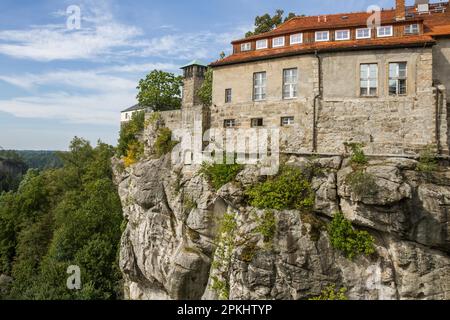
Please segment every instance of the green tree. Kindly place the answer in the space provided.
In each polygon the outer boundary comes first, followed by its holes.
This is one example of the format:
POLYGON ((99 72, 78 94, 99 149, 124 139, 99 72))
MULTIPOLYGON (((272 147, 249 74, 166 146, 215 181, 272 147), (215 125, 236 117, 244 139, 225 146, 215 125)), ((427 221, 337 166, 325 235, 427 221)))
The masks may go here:
POLYGON ((181 88, 183 84, 181 76, 177 76, 171 73, 157 70, 154 70, 148 74, 145 79, 141 79, 137 88, 139 91, 137 98, 140 105, 152 107, 156 111, 161 111, 175 109, 179 109, 181 106, 181 88))
POLYGON ((267 13, 261 16, 257 16, 255 19, 255 27, 254 31, 247 32, 245 36, 248 37, 260 34, 274 30, 277 27, 284 22, 296 16, 296 13, 289 13, 287 17, 284 17, 284 10, 278 9, 273 16, 267 13))
POLYGON ((137 136, 144 130, 145 122, 145 112, 138 112, 133 114, 132 119, 128 122, 122 125, 119 135, 119 138, 117 148, 117 156, 122 157, 128 156, 130 146, 138 144, 140 149, 142 143, 139 141, 137 136))
POLYGON ((213 72, 212 68, 209 68, 205 74, 205 78, 203 83, 201 87, 199 89, 197 93, 201 101, 204 106, 210 106, 212 103, 212 96, 213 76, 213 72))

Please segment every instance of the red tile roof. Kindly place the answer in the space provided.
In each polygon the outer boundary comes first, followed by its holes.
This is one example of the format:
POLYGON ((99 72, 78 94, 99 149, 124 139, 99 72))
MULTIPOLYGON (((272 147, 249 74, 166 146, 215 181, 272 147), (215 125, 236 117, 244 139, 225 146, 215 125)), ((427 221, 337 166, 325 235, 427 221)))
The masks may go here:
MULTIPOLYGON (((432 37, 439 36, 450 35, 450 11, 449 2, 439 4, 430 4, 430 13, 426 14, 417 14, 414 7, 407 7, 407 21, 419 21, 424 23, 424 31, 423 35, 369 39, 363 40, 337 41, 305 43, 297 45, 292 45, 279 48, 273 48, 235 53, 225 58, 212 63, 211 67, 279 57, 284 56, 302 54, 318 51, 330 51, 358 50, 382 47, 405 47, 429 45, 436 43, 432 37), (435 12, 440 5, 446 8, 445 12, 435 12)), ((272 31, 262 34, 238 40, 231 42, 235 45, 256 40, 269 38, 275 36, 288 35, 298 32, 311 31, 323 29, 355 28, 366 26, 370 14, 365 12, 357 12, 359 13, 338 14, 304 17, 295 17, 284 23, 272 31)), ((381 13, 381 24, 392 24, 399 23, 395 18, 396 12, 393 10, 383 10, 381 13)))

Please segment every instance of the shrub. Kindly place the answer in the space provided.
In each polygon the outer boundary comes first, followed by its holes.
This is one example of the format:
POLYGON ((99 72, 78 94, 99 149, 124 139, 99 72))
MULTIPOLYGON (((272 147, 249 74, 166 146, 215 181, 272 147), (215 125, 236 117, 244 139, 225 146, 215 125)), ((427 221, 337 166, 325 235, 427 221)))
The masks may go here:
POLYGON ((249 198, 249 202, 251 206, 261 209, 275 209, 277 210, 292 209, 306 210, 311 209, 314 203, 314 194, 311 187, 311 183, 304 176, 300 170, 292 167, 282 167, 278 176, 270 177, 265 182, 254 185, 249 188, 246 193, 249 198))
POLYGON ((224 185, 234 180, 237 175, 243 168, 243 166, 239 164, 219 164, 203 163, 201 168, 200 173, 204 174, 208 180, 216 190, 220 189, 224 185))
POLYGON ((437 155, 434 151, 432 146, 427 146, 420 154, 419 162, 417 166, 417 170, 421 172, 428 173, 430 173, 436 170, 438 166, 437 159, 437 155))
POLYGON ((277 228, 276 220, 275 216, 273 212, 269 210, 267 210, 262 217, 256 217, 256 220, 258 224, 254 231, 255 232, 262 235, 264 239, 264 242, 267 244, 272 242, 275 236, 277 228))
POLYGON ((157 155, 159 157, 171 152, 173 149, 178 143, 178 142, 172 140, 172 133, 170 129, 166 128, 162 128, 158 131, 158 135, 155 141, 154 147, 157 155))
POLYGON ((375 252, 374 243, 374 239, 367 231, 358 231, 353 228, 351 222, 345 218, 341 212, 337 212, 329 225, 328 229, 331 245, 336 249, 342 251, 347 258, 351 259, 360 254, 370 255, 375 252))
POLYGON ((329 286, 323 290, 321 295, 320 296, 309 299, 310 300, 348 300, 347 296, 346 295, 347 290, 346 288, 342 288, 338 290, 336 290, 335 285, 331 285, 329 286))
POLYGON ((133 114, 132 119, 128 122, 122 125, 120 132, 117 149, 117 155, 120 157, 124 157, 128 155, 129 147, 132 143, 140 143, 138 140, 137 135, 143 131, 144 129, 145 116, 145 112, 143 111, 141 112, 137 112, 133 114))
POLYGON ((353 193, 359 198, 361 198, 366 195, 375 195, 378 191, 377 189, 378 187, 372 174, 368 173, 361 169, 357 169, 351 173, 347 176, 345 182, 350 186, 353 193))
POLYGON ((349 148, 350 148, 352 153, 351 158, 351 163, 357 165, 365 165, 369 162, 363 150, 364 145, 360 143, 345 143, 344 145, 349 148))
POLYGON ((155 124, 159 121, 162 120, 162 117, 160 112, 154 112, 147 118, 149 119, 145 120, 145 124, 144 126, 146 129, 149 125, 153 125, 155 124))
POLYGON ((129 144, 125 158, 124 156, 124 161, 125 167, 128 167, 136 163, 142 156, 144 152, 144 147, 142 143, 138 141, 134 141, 129 144))

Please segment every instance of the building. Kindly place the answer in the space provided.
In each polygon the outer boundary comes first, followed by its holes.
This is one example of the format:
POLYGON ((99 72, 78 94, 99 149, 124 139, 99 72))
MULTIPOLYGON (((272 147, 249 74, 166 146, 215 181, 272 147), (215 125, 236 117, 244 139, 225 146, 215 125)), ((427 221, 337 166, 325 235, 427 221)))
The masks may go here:
POLYGON ((171 129, 189 126, 193 111, 200 112, 207 123, 205 128, 240 128, 263 127, 281 129, 281 145, 284 152, 333 154, 342 153, 346 142, 362 142, 368 154, 391 155, 413 155, 431 144, 441 154, 449 154, 449 123, 450 107, 446 97, 450 92, 450 10, 448 2, 430 3, 418 0, 414 6, 405 6, 405 0, 396 0, 396 8, 379 12, 379 17, 366 12, 305 17, 294 17, 271 32, 233 41, 233 54, 211 64, 214 74, 212 107, 204 108, 195 97, 196 88, 202 83, 205 66, 194 64, 183 66, 185 79, 183 109, 162 114, 171 129))
POLYGON ((152 110, 153 109, 149 107, 145 107, 138 104, 135 105, 122 111, 121 112, 121 122, 122 124, 127 122, 131 120, 134 113, 144 111, 147 112, 151 112, 152 110))

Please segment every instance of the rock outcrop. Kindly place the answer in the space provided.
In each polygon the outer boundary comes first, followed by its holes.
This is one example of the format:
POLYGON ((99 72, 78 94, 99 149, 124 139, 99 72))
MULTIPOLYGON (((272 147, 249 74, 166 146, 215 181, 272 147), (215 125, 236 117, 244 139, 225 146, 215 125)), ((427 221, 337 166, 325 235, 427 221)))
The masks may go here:
POLYGON ((371 160, 364 171, 370 174, 375 191, 357 195, 349 183, 348 176, 355 170, 346 158, 328 157, 310 160, 304 157, 292 157, 287 161, 288 165, 302 168, 312 164, 319 169, 312 179, 312 186, 315 192, 314 211, 306 214, 295 211, 273 211, 276 223, 276 230, 269 244, 264 236, 254 231, 264 212, 251 207, 245 201, 244 188, 261 179, 254 168, 247 167, 230 183, 215 191, 195 166, 172 166, 169 155, 162 158, 142 161, 120 173, 116 170, 116 180, 128 224, 122 238, 120 264, 125 280, 125 294, 127 299, 215 299, 221 296, 213 282, 218 280, 219 257, 216 249, 220 222, 226 213, 235 213, 236 224, 232 237, 232 246, 228 248, 226 295, 231 299, 304 299, 318 295, 328 284, 346 288, 349 299, 450 299, 450 169, 442 166, 434 173, 426 174, 416 171, 417 161, 408 159, 396 158, 371 160), (375 238, 376 253, 370 256, 360 256, 350 260, 331 246, 325 226, 339 210, 357 227, 366 230, 375 238))

